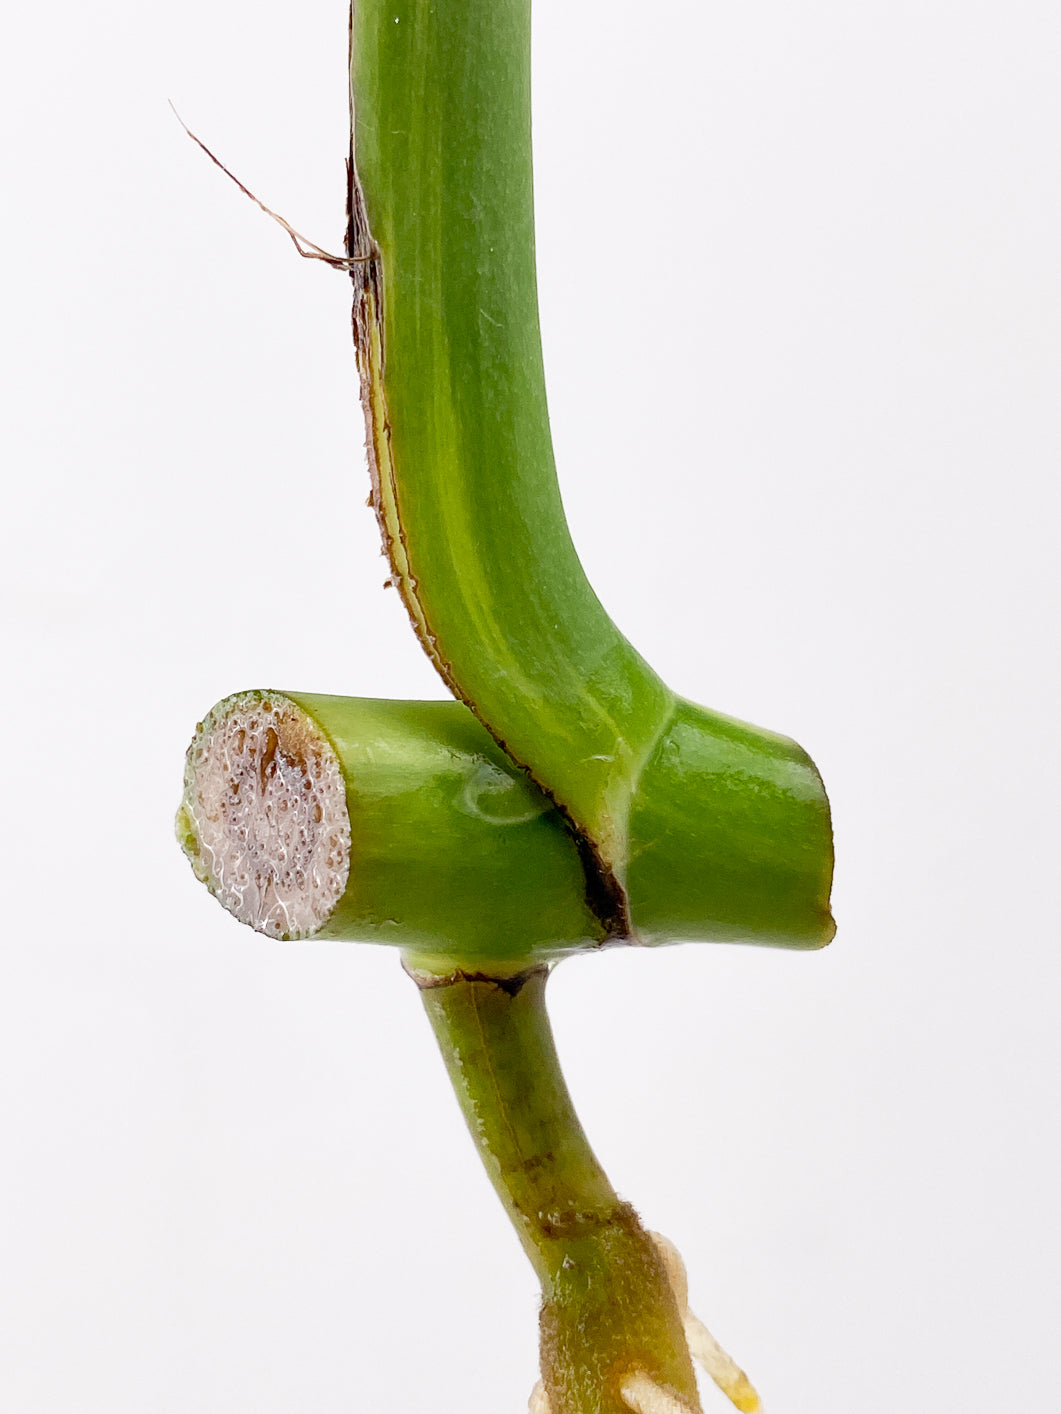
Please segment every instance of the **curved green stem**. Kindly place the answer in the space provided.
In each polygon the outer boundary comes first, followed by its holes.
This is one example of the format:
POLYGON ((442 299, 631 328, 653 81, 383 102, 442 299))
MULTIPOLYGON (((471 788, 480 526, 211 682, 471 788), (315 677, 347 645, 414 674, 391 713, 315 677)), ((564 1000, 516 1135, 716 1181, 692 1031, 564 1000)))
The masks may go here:
POLYGON ((695 1411, 700 1407, 681 1317, 663 1262, 631 1206, 619 1199, 585 1138, 561 1072, 545 1007, 546 967, 539 967, 505 980, 458 972, 442 975, 413 971, 462 1110, 487 1172, 542 1283, 541 1372, 554 1414, 630 1414, 618 1388, 623 1378, 640 1369, 695 1411))
POLYGON ((628 932, 622 888, 629 797, 638 773, 668 722, 674 697, 614 626, 590 588, 571 542, 555 476, 538 323, 532 199, 529 0, 463 0, 457 5, 421 0, 356 0, 352 39, 356 174, 351 201, 351 254, 378 251, 379 265, 354 275, 358 296, 356 318, 375 483, 375 503, 397 582, 421 640, 448 684, 563 808, 581 832, 598 867, 600 904, 615 932, 628 932))
POLYGON ((591 904, 606 935, 645 942, 673 938, 707 920, 714 936, 819 946, 833 935, 828 903, 832 858, 828 803, 813 764, 795 744, 681 701, 667 688, 613 624, 590 587, 572 544, 558 490, 549 429, 537 310, 531 169, 530 0, 358 0, 353 9, 351 86, 354 112, 348 248, 356 258, 354 325, 377 513, 394 576, 421 641, 450 688, 564 812, 582 856, 591 904), (680 877, 700 880, 703 889, 674 931, 654 932, 648 902, 680 877), (749 858, 733 875, 716 857, 732 834, 749 858))

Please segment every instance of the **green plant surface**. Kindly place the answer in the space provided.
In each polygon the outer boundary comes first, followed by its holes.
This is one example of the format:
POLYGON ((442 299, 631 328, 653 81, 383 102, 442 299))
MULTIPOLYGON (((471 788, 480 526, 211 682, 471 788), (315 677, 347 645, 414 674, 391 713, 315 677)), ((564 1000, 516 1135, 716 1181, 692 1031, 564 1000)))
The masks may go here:
POLYGON ((664 939, 718 923, 716 936, 815 947, 833 936, 828 904, 832 857, 827 801, 813 765, 798 747, 677 700, 613 624, 589 585, 570 539, 558 488, 549 429, 537 309, 532 195, 529 0, 468 0, 456 7, 415 0, 359 0, 353 11, 351 76, 354 118, 349 250, 355 264, 355 326, 373 476, 373 498, 395 579, 422 643, 447 683, 566 814, 583 855, 593 907, 610 936, 654 939, 647 903, 681 871, 709 869, 703 905, 681 910, 681 925, 662 929, 664 939), (716 867, 715 850, 750 843, 750 860, 716 867), (670 817, 675 789, 681 796, 681 828, 670 817), (736 837, 727 828, 735 806, 741 823, 736 837))
POLYGON ((700 1407, 680 1310, 663 1260, 630 1205, 619 1199, 587 1142, 562 1075, 544 1005, 548 969, 541 967, 508 979, 413 973, 480 1157, 542 1284, 541 1355, 544 1384, 558 1413, 630 1414, 622 1390, 623 1378, 638 1370, 692 1411, 700 1407))
MULTIPOLYGON (((406 951, 414 966, 508 972, 602 945, 607 933, 591 905, 582 860, 570 830, 553 803, 505 753, 467 707, 457 701, 413 702, 257 691, 226 698, 201 723, 190 756, 178 831, 185 852, 208 887, 229 907, 231 896, 204 846, 199 758, 232 715, 271 701, 302 718, 304 730, 328 740, 341 773, 352 850, 345 888, 312 937, 393 945, 406 951)), ((698 713, 683 748, 684 704, 680 704, 674 727, 660 748, 662 759, 651 777, 658 791, 639 794, 632 819, 639 848, 631 864, 629 888, 644 940, 799 941, 801 894, 815 858, 815 831, 824 828, 801 752, 784 738, 775 738, 771 757, 766 736, 717 716, 708 734, 698 713), (705 814, 695 797, 710 780, 714 809, 705 814), (788 825, 781 838, 803 843, 804 854, 778 845, 778 820, 788 825)), ((298 770, 298 733, 277 743, 279 758, 298 770)), ((255 783, 267 810, 264 778, 255 783)))
MULTIPOLYGON (((604 936, 587 902, 582 865, 570 834, 552 803, 508 758, 469 711, 455 701, 416 702, 255 691, 236 694, 216 705, 200 725, 190 752, 177 831, 186 854, 209 889, 247 923, 208 845, 201 771, 211 768, 210 748, 233 723, 237 734, 263 703, 272 714, 282 710, 274 758, 227 762, 233 793, 254 789, 258 811, 267 814, 289 806, 282 793, 268 799, 270 774, 278 766, 299 778, 298 796, 306 796, 312 808, 300 828, 312 830, 320 795, 300 744, 310 737, 329 743, 342 776, 350 859, 344 888, 328 914, 311 933, 315 938, 368 941, 403 948, 414 965, 517 970, 534 961, 553 960, 604 936)), ((307 875, 320 865, 296 833, 285 848, 307 875)), ((278 846, 266 832, 262 856, 278 846)), ((267 858, 259 858, 253 867, 269 867, 267 858)))
POLYGON ((628 793, 670 716, 673 696, 615 628, 590 588, 570 540, 555 475, 538 325, 530 151, 530 6, 523 0, 451 6, 406 0, 393 6, 361 2, 354 7, 353 70, 356 169, 370 236, 380 254, 385 286, 385 428, 374 422, 376 502, 400 588, 423 642, 446 681, 579 824, 600 863, 614 909, 622 908, 614 876, 623 868, 628 793))

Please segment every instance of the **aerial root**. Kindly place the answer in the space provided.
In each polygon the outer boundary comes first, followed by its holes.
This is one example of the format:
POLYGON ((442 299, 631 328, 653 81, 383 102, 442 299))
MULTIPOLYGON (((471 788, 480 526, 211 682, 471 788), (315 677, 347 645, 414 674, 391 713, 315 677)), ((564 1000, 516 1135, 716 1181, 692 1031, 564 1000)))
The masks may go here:
MULTIPOLYGON (((690 1353, 741 1414, 760 1414, 762 1406, 757 1393, 745 1373, 718 1343, 704 1324, 688 1307, 688 1287, 685 1265, 675 1246, 665 1236, 652 1232, 651 1237, 663 1262, 678 1305, 690 1353)), ((623 1401, 634 1414, 692 1414, 691 1407, 642 1370, 633 1370, 623 1377, 619 1387, 623 1401)), ((543 1384, 540 1379, 535 1385, 528 1404, 528 1414, 555 1414, 543 1384)))
POLYGON ((674 1394, 666 1390, 644 1371, 638 1370, 625 1375, 620 1384, 620 1392, 623 1400, 634 1414, 694 1414, 693 1408, 674 1394))
MULTIPOLYGON (((619 1387, 622 1400, 634 1414, 694 1414, 692 1407, 665 1389, 643 1370, 635 1370, 624 1376, 619 1387)), ((534 1387, 528 1405, 528 1414, 553 1414, 552 1405, 540 1379, 534 1387)))
POLYGON ((542 1381, 540 1378, 533 1388, 528 1404, 528 1414, 552 1414, 552 1407, 542 1381))
POLYGON ((319 260, 334 269, 349 272, 377 258, 379 253, 375 245, 369 252, 340 256, 331 254, 316 243, 303 236, 281 215, 264 204, 214 153, 187 125, 171 101, 169 105, 179 123, 187 135, 225 176, 266 215, 279 225, 290 238, 300 256, 307 259, 319 260))
POLYGON ((760 1414, 761 1403, 758 1395, 745 1373, 718 1343, 704 1324, 688 1307, 688 1287, 685 1266, 675 1246, 665 1236, 652 1232, 651 1236, 663 1261, 678 1304, 690 1353, 715 1383, 742 1414, 760 1414))

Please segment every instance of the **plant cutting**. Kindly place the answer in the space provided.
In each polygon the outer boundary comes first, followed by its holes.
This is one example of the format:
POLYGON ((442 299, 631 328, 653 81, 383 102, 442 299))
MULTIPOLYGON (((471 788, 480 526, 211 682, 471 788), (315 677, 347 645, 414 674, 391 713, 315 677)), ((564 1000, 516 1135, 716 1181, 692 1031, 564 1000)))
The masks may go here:
POLYGON ((531 1406, 544 1414, 680 1414, 700 1409, 691 1355, 695 1354, 741 1410, 759 1407, 753 1387, 688 1311, 680 1257, 617 1196, 580 1129, 553 1045, 544 1001, 548 973, 569 953, 683 941, 740 941, 809 950, 829 942, 832 851, 828 804, 814 764, 794 742, 696 706, 671 692, 615 627, 586 580, 567 529, 552 456, 538 322, 532 208, 529 0, 466 0, 448 7, 421 0, 355 0, 351 20, 352 125, 346 257, 354 292, 353 329, 375 509, 397 591, 452 700, 414 703, 326 697, 298 691, 243 691, 217 705, 199 725, 188 754, 177 833, 197 875, 237 919, 272 937, 374 941, 395 946, 418 989, 477 1148, 541 1283, 541 1380, 531 1406))

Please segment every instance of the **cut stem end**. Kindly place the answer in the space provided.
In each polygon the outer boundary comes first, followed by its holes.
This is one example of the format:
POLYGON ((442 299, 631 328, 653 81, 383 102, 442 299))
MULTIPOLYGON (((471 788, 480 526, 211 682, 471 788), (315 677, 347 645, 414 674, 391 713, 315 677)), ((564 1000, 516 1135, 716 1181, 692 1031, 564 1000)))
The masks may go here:
POLYGON ((342 768, 336 753, 313 719, 291 700, 277 693, 245 692, 224 701, 200 723, 187 755, 182 803, 176 821, 178 838, 197 876, 233 916, 266 936, 296 940, 314 934, 332 913, 345 891, 349 874, 351 834, 342 768))

